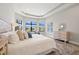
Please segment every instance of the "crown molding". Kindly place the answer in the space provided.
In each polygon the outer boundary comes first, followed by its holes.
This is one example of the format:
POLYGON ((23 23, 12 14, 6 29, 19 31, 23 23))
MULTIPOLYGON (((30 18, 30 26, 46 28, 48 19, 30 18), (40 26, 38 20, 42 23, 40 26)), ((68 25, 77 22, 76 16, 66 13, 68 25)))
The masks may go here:
POLYGON ((63 5, 64 5, 64 3, 60 3, 59 5, 54 8, 50 10, 46 13, 43 15, 35 15, 28 13, 27 13, 23 11, 21 11, 23 14, 36 17, 43 17, 48 14, 55 10, 63 5))
POLYGON ((69 3, 60 3, 59 5, 49 11, 43 15, 35 15, 28 13, 27 13, 23 11, 19 11, 19 14, 21 14, 28 17, 37 18, 46 18, 54 14, 57 14, 59 12, 70 9, 70 8, 76 6, 74 5, 78 5, 79 4, 71 3, 73 4, 69 3))
POLYGON ((44 16, 46 18, 52 15, 54 15, 58 13, 62 13, 60 12, 68 10, 74 7, 79 5, 79 4, 74 3, 70 4, 72 3, 66 3, 64 4, 60 7, 54 10, 55 11, 50 10, 52 11, 44 16))

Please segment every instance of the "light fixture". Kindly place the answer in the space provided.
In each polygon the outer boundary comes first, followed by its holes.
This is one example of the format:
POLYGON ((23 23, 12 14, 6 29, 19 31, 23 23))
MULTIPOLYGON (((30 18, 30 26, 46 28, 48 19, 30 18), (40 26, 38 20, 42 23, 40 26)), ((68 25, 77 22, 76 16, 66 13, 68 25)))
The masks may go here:
POLYGON ((11 22, 11 26, 12 32, 14 30, 16 26, 20 26, 15 22, 11 22))
POLYGON ((62 31, 65 29, 65 24, 60 24, 59 27, 60 28, 57 30, 62 31))

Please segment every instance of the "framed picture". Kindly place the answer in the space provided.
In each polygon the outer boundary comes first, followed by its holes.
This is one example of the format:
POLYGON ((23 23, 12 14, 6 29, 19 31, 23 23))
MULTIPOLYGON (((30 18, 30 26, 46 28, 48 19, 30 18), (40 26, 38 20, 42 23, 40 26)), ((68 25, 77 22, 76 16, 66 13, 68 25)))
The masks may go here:
POLYGON ((22 20, 16 19, 16 24, 17 22, 19 26, 20 27, 18 28, 22 30, 22 20))

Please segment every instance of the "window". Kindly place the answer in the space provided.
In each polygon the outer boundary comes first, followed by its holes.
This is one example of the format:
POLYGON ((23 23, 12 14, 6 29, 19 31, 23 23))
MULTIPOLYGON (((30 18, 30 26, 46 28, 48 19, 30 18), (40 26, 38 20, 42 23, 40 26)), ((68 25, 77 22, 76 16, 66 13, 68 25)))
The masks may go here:
POLYGON ((44 32, 45 30, 45 21, 40 21, 39 24, 39 30, 40 32, 44 32))
POLYGON ((53 33, 53 23, 48 23, 47 28, 48 26, 48 30, 47 31, 51 33, 52 31, 53 33))
POLYGON ((27 20, 25 26, 26 31, 29 32, 34 32, 36 29, 40 31, 40 32, 44 32, 45 30, 45 21, 39 21, 31 20, 27 20))
POLYGON ((18 23, 20 29, 22 30, 22 20, 20 20, 16 19, 16 23, 18 23))
POLYGON ((21 27, 21 29, 26 31, 29 32, 36 32, 34 31, 44 32, 45 30, 45 20, 35 20, 37 19, 33 20, 35 19, 27 20, 20 20, 16 19, 16 23, 18 23, 20 29, 21 27))
POLYGON ((28 20, 27 22, 26 20, 25 28, 27 32, 34 32, 36 28, 37 24, 35 21, 28 20))

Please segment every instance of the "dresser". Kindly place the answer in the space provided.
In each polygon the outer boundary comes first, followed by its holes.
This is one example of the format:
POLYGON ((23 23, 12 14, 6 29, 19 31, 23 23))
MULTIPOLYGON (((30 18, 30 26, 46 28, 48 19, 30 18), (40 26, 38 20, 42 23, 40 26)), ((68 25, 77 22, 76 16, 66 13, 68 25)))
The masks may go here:
POLYGON ((0 55, 6 55, 7 53, 7 49, 8 45, 7 47, 8 43, 8 40, 4 39, 0 39, 0 55))
POLYGON ((54 32, 54 39, 65 41, 69 41, 70 37, 70 32, 59 31, 55 31, 57 32, 54 32))

